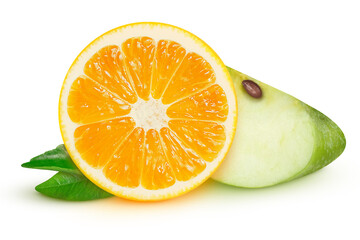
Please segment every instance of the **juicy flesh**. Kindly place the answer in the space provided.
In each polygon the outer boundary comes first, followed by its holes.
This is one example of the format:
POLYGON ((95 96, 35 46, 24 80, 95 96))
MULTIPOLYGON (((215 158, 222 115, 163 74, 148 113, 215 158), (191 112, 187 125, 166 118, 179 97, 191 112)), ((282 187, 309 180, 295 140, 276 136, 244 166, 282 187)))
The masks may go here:
POLYGON ((151 190, 163 189, 172 186, 178 181, 188 181, 203 172, 209 162, 213 161, 224 145, 226 138, 223 122, 228 118, 228 103, 223 89, 217 84, 215 74, 209 63, 201 56, 193 52, 188 52, 178 43, 168 40, 156 41, 148 37, 129 38, 119 46, 111 45, 102 48, 88 60, 84 67, 84 75, 79 76, 72 84, 68 99, 68 114, 71 120, 80 125, 74 132, 75 146, 83 160, 96 169, 100 169, 107 178, 118 185, 131 188, 141 187, 151 190))

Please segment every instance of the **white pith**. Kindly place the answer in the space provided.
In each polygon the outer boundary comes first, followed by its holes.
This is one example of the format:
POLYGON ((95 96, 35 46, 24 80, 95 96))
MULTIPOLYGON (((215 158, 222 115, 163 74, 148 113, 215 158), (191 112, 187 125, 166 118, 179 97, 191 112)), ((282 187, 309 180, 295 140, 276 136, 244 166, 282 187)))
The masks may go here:
POLYGON ((154 129, 159 131, 162 127, 168 127, 168 121, 171 119, 166 115, 167 106, 162 103, 160 99, 155 99, 151 98, 148 100, 139 99, 134 105, 133 103, 130 114, 128 116, 132 117, 136 123, 136 127, 142 127, 146 132, 150 129, 154 129))
MULTIPOLYGON (((59 105, 61 130, 66 147, 75 163, 87 177, 102 188, 116 195, 132 199, 143 200, 150 200, 165 199, 173 197, 192 189, 206 180, 218 166, 226 154, 232 141, 236 120, 236 101, 234 91, 230 77, 224 65, 211 49, 200 40, 188 33, 180 29, 166 25, 144 23, 125 26, 111 31, 100 37, 90 44, 78 57, 70 69, 66 77, 64 82, 59 105), (227 94, 227 99, 229 106, 229 111, 227 119, 221 123, 225 128, 227 138, 223 147, 216 158, 212 162, 208 162, 205 170, 195 177, 186 182, 176 181, 174 185, 164 189, 154 190, 149 190, 142 187, 141 184, 135 188, 122 187, 107 179, 102 172, 102 169, 96 169, 92 167, 83 160, 75 147, 75 143, 73 137, 75 129, 80 125, 72 122, 67 113, 67 101, 71 84, 78 76, 83 75, 83 68, 88 59, 100 49, 105 46, 110 45, 120 45, 130 37, 147 36, 152 38, 156 41, 163 39, 169 39, 178 42, 189 52, 193 51, 205 58, 208 63, 212 66, 216 76, 216 80, 215 84, 219 84, 227 94)), ((166 127, 169 119, 166 114, 166 110, 168 106, 161 104, 161 100, 151 99, 145 101, 139 98, 137 102, 131 106, 132 110, 127 116, 132 117, 136 123, 136 127, 142 127, 146 131, 149 129, 155 129, 159 130, 163 127, 166 127)))

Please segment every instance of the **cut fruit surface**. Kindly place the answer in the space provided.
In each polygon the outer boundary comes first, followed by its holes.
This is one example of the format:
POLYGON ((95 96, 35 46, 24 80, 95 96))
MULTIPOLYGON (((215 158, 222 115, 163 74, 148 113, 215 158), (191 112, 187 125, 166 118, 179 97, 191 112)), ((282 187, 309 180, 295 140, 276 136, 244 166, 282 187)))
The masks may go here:
POLYGON ((235 186, 251 188, 265 187, 292 180, 316 171, 327 165, 335 159, 343 152, 346 143, 344 135, 339 127, 327 117, 318 111, 295 98, 283 92, 237 71, 229 68, 230 75, 232 76, 237 94, 238 108, 238 119, 236 133, 232 146, 223 163, 212 178, 223 183, 235 186), (243 80, 250 80, 258 84, 262 91, 262 98, 256 99, 247 93, 242 85, 243 80))
POLYGON ((138 23, 119 27, 99 37, 86 47, 73 63, 65 79, 60 97, 59 112, 60 127, 65 145, 74 162, 85 175, 98 186, 115 195, 136 200, 159 200, 174 197, 189 191, 204 182, 217 168, 224 158, 230 147, 235 131, 237 110, 235 93, 231 79, 225 66, 211 48, 194 35, 176 27, 159 23, 138 23))

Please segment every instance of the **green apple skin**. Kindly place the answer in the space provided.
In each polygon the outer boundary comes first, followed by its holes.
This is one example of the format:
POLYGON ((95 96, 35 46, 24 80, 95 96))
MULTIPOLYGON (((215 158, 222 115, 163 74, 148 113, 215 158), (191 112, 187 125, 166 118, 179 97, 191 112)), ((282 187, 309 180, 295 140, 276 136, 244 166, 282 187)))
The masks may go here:
POLYGON ((344 134, 336 124, 322 113, 293 97, 233 69, 228 68, 236 89, 238 108, 238 123, 233 143, 223 163, 212 177, 216 181, 235 186, 249 188, 258 188, 271 186, 298 178, 307 175, 324 167, 341 155, 345 148, 346 142, 344 134), (263 96, 258 99, 251 97, 242 86, 242 81, 247 79, 256 82, 262 90, 263 96))

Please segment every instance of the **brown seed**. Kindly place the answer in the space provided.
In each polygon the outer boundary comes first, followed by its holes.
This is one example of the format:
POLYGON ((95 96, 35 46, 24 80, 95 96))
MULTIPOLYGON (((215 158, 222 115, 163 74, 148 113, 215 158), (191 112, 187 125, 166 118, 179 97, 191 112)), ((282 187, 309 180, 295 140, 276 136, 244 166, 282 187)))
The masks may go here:
POLYGON ((262 94, 262 91, 258 84, 251 80, 244 80, 243 82, 242 80, 242 84, 247 93, 251 96, 255 98, 261 98, 262 94))

